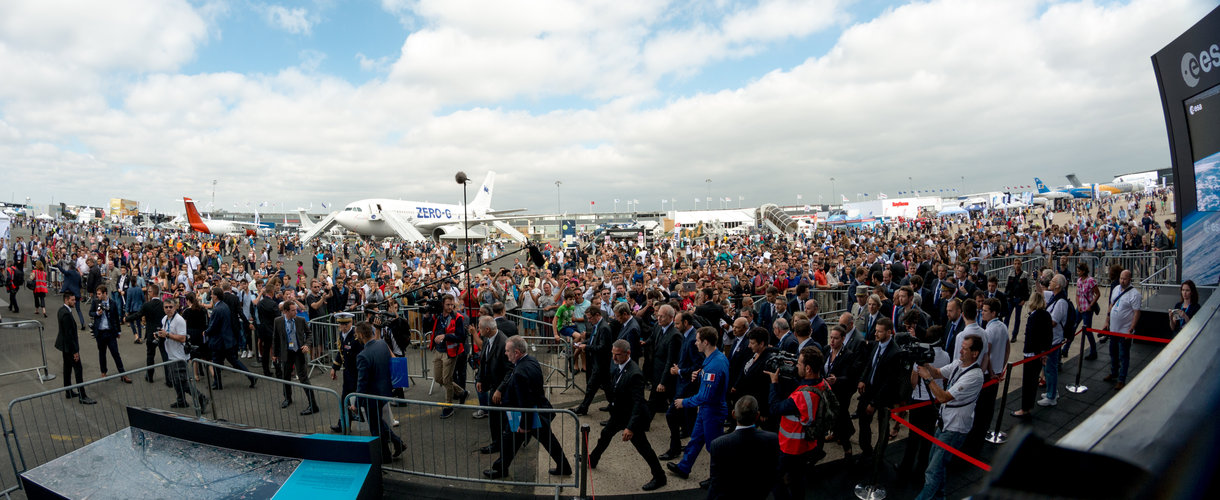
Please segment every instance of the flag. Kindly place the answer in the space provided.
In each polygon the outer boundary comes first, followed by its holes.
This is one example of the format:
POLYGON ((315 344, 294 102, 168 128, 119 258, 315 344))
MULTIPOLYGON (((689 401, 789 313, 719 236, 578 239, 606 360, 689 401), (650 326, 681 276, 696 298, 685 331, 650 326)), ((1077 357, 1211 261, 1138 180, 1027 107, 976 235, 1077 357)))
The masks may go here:
POLYGON ((802 199, 802 195, 801 194, 797 194, 796 197, 799 201, 800 200, 802 199))
POLYGON ((615 200, 614 198, 614 203, 616 204, 620 202, 620 200, 616 198, 615 200))
POLYGON ((842 202, 846 203, 850 201, 848 199, 845 195, 841 195, 841 198, 842 202))
POLYGON ((867 193, 863 193, 863 196, 867 197, 870 195, 867 193))
POLYGON ((739 195, 738 200, 740 201, 744 201, 744 196, 739 195))
POLYGON ((594 201, 590 201, 591 206, 596 204, 595 203, 594 201))
POLYGON ((888 199, 888 196, 884 193, 879 193, 878 198, 884 200, 884 199, 888 199))
POLYGON ((328 208, 330 206, 325 202, 321 202, 321 206, 324 208, 328 208))

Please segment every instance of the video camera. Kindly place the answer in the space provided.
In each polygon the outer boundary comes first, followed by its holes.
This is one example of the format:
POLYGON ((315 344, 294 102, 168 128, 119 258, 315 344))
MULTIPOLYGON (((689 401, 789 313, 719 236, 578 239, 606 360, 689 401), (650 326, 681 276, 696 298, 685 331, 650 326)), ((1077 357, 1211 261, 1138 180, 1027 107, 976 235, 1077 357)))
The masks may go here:
POLYGON ((794 380, 799 380, 800 377, 798 373, 797 366, 798 358, 794 354, 772 347, 766 350, 771 354, 764 364, 764 371, 777 373, 781 379, 794 380))
POLYGON ((898 355, 900 360, 907 365, 921 365, 935 362, 935 353, 933 344, 918 342, 916 338, 908 334, 902 334, 896 336, 894 340, 900 348, 898 355))

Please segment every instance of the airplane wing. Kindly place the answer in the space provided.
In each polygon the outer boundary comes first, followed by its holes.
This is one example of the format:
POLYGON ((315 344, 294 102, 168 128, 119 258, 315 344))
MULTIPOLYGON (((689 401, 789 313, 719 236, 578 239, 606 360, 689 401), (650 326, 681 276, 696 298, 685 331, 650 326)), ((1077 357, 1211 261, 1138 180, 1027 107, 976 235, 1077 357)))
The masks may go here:
POLYGON ((492 222, 492 225, 515 240, 521 243, 527 242, 527 238, 521 233, 507 223, 502 221, 497 220, 492 222))
POLYGON ((301 243, 303 244, 323 233, 331 229, 337 223, 335 219, 337 212, 335 212, 328 215, 323 219, 308 229, 301 237, 301 243))
POLYGON ((386 210, 380 214, 385 222, 397 233, 399 237, 406 241, 412 242, 425 240, 425 237, 415 227, 410 221, 398 214, 392 211, 386 210))
POLYGON ((498 210, 488 210, 486 213, 493 216, 507 214, 512 213, 516 213, 525 211, 527 209, 521 208, 516 209, 498 210))

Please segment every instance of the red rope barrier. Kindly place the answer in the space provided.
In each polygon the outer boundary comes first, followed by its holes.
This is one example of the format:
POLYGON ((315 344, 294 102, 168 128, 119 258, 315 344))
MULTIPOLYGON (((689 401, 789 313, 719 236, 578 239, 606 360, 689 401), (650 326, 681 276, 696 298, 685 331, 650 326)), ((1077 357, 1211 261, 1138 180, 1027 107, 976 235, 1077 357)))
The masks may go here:
POLYGON ((956 449, 937 439, 933 436, 913 425, 899 416, 895 415, 891 415, 892 419, 905 426, 912 432, 931 441, 932 443, 974 465, 985 471, 991 471, 991 466, 956 449))
POLYGON ((1099 334, 1132 339, 1148 341, 1165 344, 1171 343, 1172 339, 1168 339, 1123 333, 1087 328, 1088 331, 1099 334))
POLYGON ((1025 358, 1019 361, 1011 363, 1013 367, 1019 366, 1023 364, 1031 362, 1034 360, 1042 358, 1054 352, 1059 350, 1064 344, 1061 343, 1056 345, 1050 349, 1032 357, 1025 358))
MULTIPOLYGON (((891 413, 895 414, 919 408, 933 404, 935 400, 927 400, 895 408, 891 410, 891 413)), ((983 386, 985 388, 999 383, 1000 379, 992 379, 985 382, 983 386)))

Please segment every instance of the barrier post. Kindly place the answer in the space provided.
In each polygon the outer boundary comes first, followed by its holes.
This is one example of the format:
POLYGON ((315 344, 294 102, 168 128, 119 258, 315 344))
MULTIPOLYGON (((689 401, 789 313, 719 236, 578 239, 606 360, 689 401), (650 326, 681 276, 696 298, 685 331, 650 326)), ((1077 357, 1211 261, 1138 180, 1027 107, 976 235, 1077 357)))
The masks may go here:
POLYGON ((879 483, 879 476, 881 465, 884 461, 884 454, 888 445, 890 433, 889 427, 891 414, 888 408, 877 409, 880 414, 878 420, 879 444, 875 452, 873 470, 869 482, 857 484, 854 489, 854 495, 861 500, 884 500, 887 495, 886 488, 879 483))
POLYGON ((588 440, 590 433, 590 424, 581 424, 580 431, 580 455, 578 459, 580 470, 578 478, 579 484, 579 499, 584 499, 588 497, 586 496, 589 476, 587 461, 588 453, 588 440))
POLYGON ((1002 419, 1006 409, 1007 398, 1009 390, 1009 386, 1012 375, 1013 364, 1009 362, 1006 367, 1004 383, 1001 398, 1000 410, 997 414, 993 431, 988 432, 985 438, 986 441, 994 444, 1001 444, 1007 441, 1007 434, 1001 430, 1002 419))
POLYGON ((1081 383, 1081 377, 1085 355, 1085 339, 1080 339, 1080 353, 1078 357, 1078 369, 1075 378, 1075 384, 1064 386, 1066 391, 1076 394, 1085 393, 1089 388, 1081 383))

